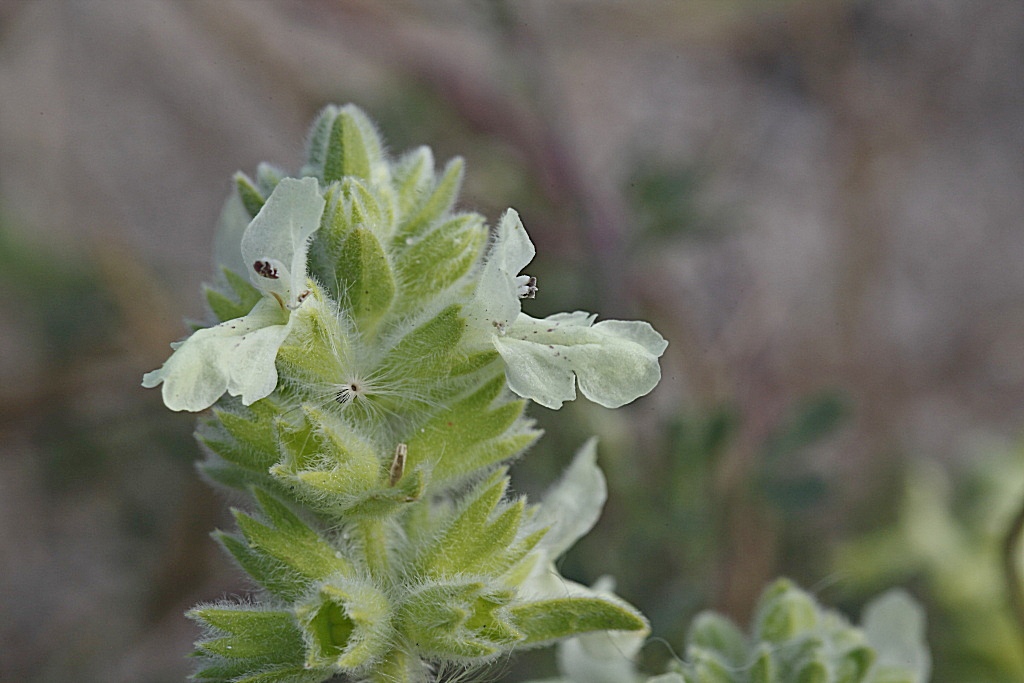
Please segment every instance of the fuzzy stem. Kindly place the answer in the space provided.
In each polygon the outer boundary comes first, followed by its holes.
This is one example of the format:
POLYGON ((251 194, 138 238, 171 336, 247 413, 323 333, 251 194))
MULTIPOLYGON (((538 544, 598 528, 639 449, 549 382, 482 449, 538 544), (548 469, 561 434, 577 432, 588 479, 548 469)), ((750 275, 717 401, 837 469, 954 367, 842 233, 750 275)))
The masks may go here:
POLYGON ((372 575, 379 577, 387 576, 389 564, 387 552, 385 522, 379 519, 368 519, 361 522, 360 529, 363 535, 363 540, 366 563, 372 575))

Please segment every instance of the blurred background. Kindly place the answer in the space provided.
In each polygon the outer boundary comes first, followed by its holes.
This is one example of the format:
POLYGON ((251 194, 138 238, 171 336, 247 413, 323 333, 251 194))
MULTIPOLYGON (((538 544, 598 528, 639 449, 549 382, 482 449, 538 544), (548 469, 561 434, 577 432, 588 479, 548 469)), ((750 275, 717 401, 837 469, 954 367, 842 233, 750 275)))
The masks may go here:
MULTIPOLYGON (((586 583, 613 573, 621 594, 647 612, 661 641, 645 648, 643 661, 654 670, 678 649, 695 612, 714 607, 744 623, 761 588, 775 575, 788 575, 855 618, 866 599, 892 585, 905 586, 927 606, 937 683, 1024 681, 1024 658, 1005 580, 1007 532, 1024 495, 1024 90, 1024 8, 1018 0, 694 0, 690 2, 434 0, 1 0, 0 5, 0 429, 0 681, 182 681, 195 628, 181 613, 198 601, 245 595, 246 584, 207 535, 230 524, 225 500, 195 476, 194 416, 169 413, 140 374, 161 364, 190 319, 205 319, 200 286, 211 274, 213 229, 233 172, 267 161, 296 170, 308 121, 327 102, 359 104, 377 121, 393 152, 429 143, 440 160, 462 154, 468 165, 462 203, 495 220, 506 206, 517 207, 537 246, 541 296, 526 307, 535 316, 582 307, 608 317, 649 319, 670 341, 658 390, 617 413, 579 401, 558 413, 530 408, 549 433, 513 471, 518 490, 541 493, 588 434, 599 433, 611 496, 600 524, 564 561, 563 573, 586 583)), ((507 664, 508 680, 551 674, 554 659, 548 651, 507 664)))

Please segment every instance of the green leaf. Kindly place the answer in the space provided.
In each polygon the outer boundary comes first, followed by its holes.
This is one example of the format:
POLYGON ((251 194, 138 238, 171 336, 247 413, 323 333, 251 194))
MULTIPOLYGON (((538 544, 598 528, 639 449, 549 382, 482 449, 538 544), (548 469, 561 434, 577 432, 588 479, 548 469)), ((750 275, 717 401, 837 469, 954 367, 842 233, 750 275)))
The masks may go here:
POLYGON ((823 661, 815 659, 809 662, 801 669, 796 678, 794 683, 829 683, 830 675, 827 665, 823 661))
POLYGON ((359 323, 362 330, 372 330, 387 312, 395 293, 395 283, 389 262, 379 241, 369 230, 358 227, 348 233, 337 256, 335 271, 339 289, 347 303, 346 307, 359 323))
POLYGON ((329 105, 321 110, 311 127, 306 148, 307 166, 300 175, 312 174, 322 179, 329 148, 329 142, 334 122, 339 113, 340 109, 337 105, 329 105))
POLYGON ((434 181, 434 159, 432 151, 429 147, 422 146, 408 153, 398 160, 393 167, 392 175, 398 208, 399 216, 405 219, 414 208, 423 201, 424 196, 429 192, 434 181))
POLYGON ((277 483, 265 473, 259 473, 230 464, 226 464, 213 459, 209 459, 198 466, 200 470, 211 482, 227 488, 247 492, 253 485, 273 489, 277 483))
POLYGON ((282 442, 288 455, 281 465, 272 469, 271 473, 293 485, 306 474, 322 474, 324 478, 307 480, 312 485, 314 481, 320 490, 313 496, 320 497, 326 494, 341 496, 359 494, 377 485, 382 479, 381 458, 374 444, 363 437, 344 420, 326 411, 307 404, 303 406, 304 420, 300 426, 290 426, 282 430, 282 442))
POLYGON ((204 424, 199 431, 198 438, 214 452, 227 461, 263 475, 280 457, 275 419, 279 414, 279 409, 270 401, 260 401, 248 406, 242 406, 238 400, 220 402, 213 412, 214 419, 204 424))
POLYGON ((307 636, 306 642, 311 646, 307 652, 306 663, 312 667, 330 666, 343 671, 361 669, 379 660, 393 644, 392 609, 391 598, 365 580, 352 578, 332 581, 321 586, 317 594, 309 601, 296 607, 296 616, 307 636))
POLYGON ((232 510, 239 527, 252 550, 277 560, 291 568, 296 574, 310 581, 322 579, 336 572, 351 573, 351 567, 334 548, 284 506, 258 489, 256 494, 271 525, 265 524, 236 509, 232 510))
POLYGON ((835 683, 864 683, 867 679, 868 672, 874 663, 876 658, 875 653, 870 647, 864 646, 855 647, 838 657, 834 669, 835 673, 834 678, 835 683))
POLYGON ((245 174, 241 172, 236 172, 234 179, 239 195, 246 210, 250 217, 254 219, 263 207, 266 201, 266 197, 252 180, 245 174))
POLYGON ((777 666, 772 655, 772 648, 766 644, 761 644, 757 650, 757 655, 751 668, 751 683, 775 683, 777 676, 777 666))
POLYGON ((393 296, 394 284, 389 263, 380 244, 372 245, 364 235, 353 238, 352 233, 357 230, 368 231, 370 240, 386 239, 392 227, 391 207, 388 202, 364 182, 351 176, 328 188, 328 205, 322 227, 310 249, 311 270, 345 309, 354 299, 381 296, 389 300, 393 296), (379 283, 382 293, 364 292, 373 283, 374 271, 384 268, 387 272, 386 278, 379 283), (367 258, 375 266, 365 273, 367 258), (353 290, 352 281, 358 280, 360 288, 353 290))
POLYGON ((294 537, 312 541, 319 540, 317 534, 284 504, 263 490, 256 488, 252 492, 267 519, 278 531, 294 537))
POLYGON ((350 358, 356 335, 351 322, 344 316, 338 314, 334 306, 326 303, 327 295, 319 286, 313 286, 309 297, 315 305, 305 304, 293 314, 292 332, 279 349, 277 360, 280 375, 293 380, 285 388, 299 400, 310 400, 320 405, 332 400, 338 388, 334 385, 342 376, 344 363, 350 358))
POLYGON ((757 611, 755 632, 757 639, 775 643, 781 643, 793 638, 798 634, 814 630, 818 623, 818 610, 812 598, 785 579, 778 581, 766 590, 759 603, 757 611))
POLYGON ((560 639, 592 631, 609 630, 639 631, 648 628, 644 620, 632 611, 612 602, 595 598, 562 598, 534 602, 512 607, 513 621, 527 636, 522 644, 536 646, 560 639))
MULTIPOLYGON (((301 636, 293 616, 288 611, 272 611, 241 607, 208 606, 190 610, 188 616, 224 633, 262 643, 265 653, 280 651, 294 651, 296 644, 301 648, 301 636)), ((257 649, 250 646, 240 646, 243 654, 230 655, 241 657, 260 655, 257 649)), ((280 661, 288 661, 286 657, 280 661)))
POLYGON ((463 214, 448 219, 426 235, 418 239, 407 238, 409 246, 401 251, 394 267, 400 281, 407 284, 402 291, 401 310, 408 310, 418 303, 431 300, 466 274, 477 260, 487 239, 487 232, 483 217, 478 214, 463 214))
POLYGON ((693 677, 697 683, 733 683, 733 679, 729 665, 720 658, 715 652, 698 648, 688 651, 688 655, 692 662, 693 677))
POLYGON ((285 429, 283 440, 287 454, 284 462, 271 468, 271 474, 308 507, 322 514, 346 519, 381 518, 391 515, 422 496, 426 483, 424 473, 406 467, 404 476, 394 484, 389 479, 390 459, 385 460, 375 445, 363 437, 345 421, 332 414, 306 405, 304 409, 307 418, 303 427, 285 429))
POLYGON ((470 581, 463 583, 429 583, 413 590, 403 606, 401 630, 416 643, 417 649, 421 654, 431 658, 471 661, 492 656, 521 640, 524 636, 508 619, 507 606, 514 595, 509 591, 488 591, 483 583, 470 581))
POLYGON ((694 619, 688 635, 687 642, 697 647, 719 653, 730 666, 739 667, 746 665, 748 643, 744 635, 730 620, 714 612, 703 612, 694 619))
POLYGON ((500 402, 499 398, 504 390, 504 378, 499 376, 487 382, 476 391, 437 415, 415 432, 408 441, 408 466, 414 467, 422 463, 431 463, 433 480, 436 485, 463 478, 474 471, 491 466, 512 457, 527 447, 539 437, 540 433, 524 422, 521 427, 512 429, 523 413, 525 401, 500 402))
POLYGON ((382 157, 380 140, 372 124, 362 111, 352 105, 341 107, 333 121, 327 141, 326 153, 323 163, 323 179, 325 183, 338 181, 347 176, 353 176, 364 179, 370 179, 372 165, 382 157))
POLYGON ((256 172, 256 182, 260 191, 263 196, 269 196, 281 181, 283 178, 287 177, 287 173, 269 163, 262 162, 258 164, 256 172))
POLYGON ((196 608, 188 613, 188 617, 204 623, 216 632, 227 634, 222 637, 207 638, 197 643, 197 652, 207 664, 195 674, 195 679, 202 681, 310 681, 322 681, 325 676, 323 671, 312 671, 304 668, 304 644, 301 632, 292 614, 286 611, 274 611, 234 606, 214 606, 196 608))
POLYGON ((234 294, 233 298, 215 287, 204 286, 205 295, 210 309, 220 322, 242 317, 248 314, 264 295, 245 278, 226 267, 221 270, 226 282, 234 294))
POLYGON ((507 509, 497 515, 493 526, 491 520, 503 497, 509 483, 505 469, 500 469, 473 490, 472 496, 462 508, 451 520, 416 563, 417 571, 439 577, 457 575, 470 566, 476 570, 482 558, 488 558, 492 555, 501 555, 515 536, 524 508, 521 503, 508 506, 512 511, 511 517, 506 517, 507 509), (510 535, 508 526, 512 525, 510 535))
POLYGON ((453 207, 462 182, 464 163, 461 158, 455 158, 448 163, 440 179, 425 200, 419 203, 410 216, 399 225, 393 240, 393 245, 400 249, 410 238, 414 240, 428 231, 433 222, 439 219, 453 207))
MULTIPOLYGON (((457 306, 453 305, 446 308, 429 320, 408 332, 387 351, 379 367, 379 373, 386 377, 400 377, 406 380, 422 379, 430 385, 436 384, 445 378, 457 355, 456 351, 465 327, 457 306)), ((403 410, 410 410, 407 405, 403 410)))
POLYGON ((328 679, 333 674, 328 670, 311 669, 305 665, 297 666, 281 667, 275 670, 258 673, 238 679, 231 683, 320 683, 328 679))
POLYGON ((308 590, 309 584, 308 579, 295 573, 289 565, 275 558, 255 550, 242 540, 232 535, 218 531, 212 535, 254 581, 274 595, 284 600, 293 601, 299 598, 308 590))
POLYGON ((422 498, 426 485, 426 479, 422 472, 407 473, 395 487, 381 486, 366 491, 361 496, 356 496, 349 500, 345 513, 353 519, 362 519, 369 518, 378 519, 390 516, 422 498))

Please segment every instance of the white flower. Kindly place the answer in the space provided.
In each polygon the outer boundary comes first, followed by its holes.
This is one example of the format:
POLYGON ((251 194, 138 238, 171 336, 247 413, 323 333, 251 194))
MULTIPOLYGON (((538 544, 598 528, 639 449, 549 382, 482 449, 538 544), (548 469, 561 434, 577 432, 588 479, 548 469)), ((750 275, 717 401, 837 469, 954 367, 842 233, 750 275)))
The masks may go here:
POLYGON ((306 266, 307 250, 311 235, 319 228, 325 205, 316 178, 283 179, 242 234, 240 249, 252 282, 265 295, 247 315, 212 327, 198 330, 185 340, 171 345, 175 351, 160 369, 146 373, 142 385, 151 388, 163 383, 162 394, 165 404, 172 410, 200 411, 212 405, 225 392, 241 397, 244 404, 248 405, 269 395, 277 386, 276 355, 290 332, 294 318, 292 312, 301 306, 308 293, 306 266))
MULTIPOLYGON (((559 573, 555 562, 562 555, 592 528, 597 521, 607 497, 606 480, 597 463, 596 438, 590 438, 577 452, 571 464, 556 484, 546 492, 531 525, 548 530, 531 553, 533 557, 526 576, 519 585, 519 592, 528 599, 597 598, 622 606, 630 611, 636 610, 614 593, 614 582, 609 576, 601 577, 590 587, 568 580, 559 573)), ((633 660, 650 632, 649 628, 633 631, 600 631, 583 634, 560 643, 558 655, 560 669, 565 683, 611 683, 639 680, 633 660)))
POLYGON ((538 528, 547 528, 546 533, 530 553, 535 557, 529 573, 519 589, 531 598, 594 597, 594 591, 580 584, 567 580, 558 573, 554 563, 596 524, 607 497, 607 486, 605 478, 597 463, 597 439, 592 437, 578 450, 572 462, 559 479, 543 496, 543 502, 530 524, 538 528))
POLYGON ((543 319, 535 319, 521 312, 521 298, 533 298, 537 290, 535 279, 518 273, 534 258, 535 250, 516 212, 510 208, 500 221, 473 299, 464 312, 480 333, 484 334, 505 361, 508 385, 515 393, 550 408, 559 408, 564 401, 575 399, 577 381, 582 394, 608 408, 619 407, 651 391, 660 379, 659 359, 668 343, 647 322, 610 320, 594 323, 596 316, 582 311, 556 314, 543 319))
MULTIPOLYGON (((635 659, 650 633, 646 630, 634 631, 599 631, 582 634, 559 643, 557 654, 558 666, 568 682, 575 683, 625 683, 644 680, 637 670, 635 659)), ((594 586, 595 590, 611 590, 611 577, 602 577, 594 586)), ((682 683, 682 678, 669 678, 665 681, 678 681, 682 683)), ((653 682, 648 678, 647 683, 653 682)))
MULTIPOLYGON (((544 494, 542 504, 531 521, 531 526, 548 530, 531 552, 532 557, 525 576, 519 585, 520 592, 529 599, 554 599, 570 597, 598 598, 615 603, 631 611, 636 610, 613 593, 613 581, 607 577, 600 579, 591 588, 567 579, 560 574, 555 562, 596 524, 607 497, 607 485, 604 475, 597 463, 597 439, 593 437, 585 442, 576 453, 572 462, 555 485, 544 494)), ((642 642, 647 632, 630 632, 642 642)))

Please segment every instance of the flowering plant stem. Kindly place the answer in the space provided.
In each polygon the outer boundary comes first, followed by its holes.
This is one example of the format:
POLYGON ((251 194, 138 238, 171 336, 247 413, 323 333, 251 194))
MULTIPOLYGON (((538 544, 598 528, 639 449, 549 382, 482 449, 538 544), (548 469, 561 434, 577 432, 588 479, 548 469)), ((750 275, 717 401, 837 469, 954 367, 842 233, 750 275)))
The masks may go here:
POLYGON ((621 407, 657 385, 665 340, 644 321, 601 321, 582 311, 536 319, 522 312, 522 299, 537 295, 537 280, 523 273, 535 250, 515 211, 508 210, 491 233, 480 215, 454 209, 463 171, 461 159, 450 162, 439 174, 427 147, 390 159, 373 125, 358 108, 328 106, 310 132, 306 163, 294 176, 262 164, 253 178, 240 173, 221 217, 217 259, 222 269, 206 295, 215 322, 176 344, 166 364, 143 377, 145 387, 161 386, 164 403, 173 410, 204 411, 197 434, 208 455, 201 469, 215 483, 242 493, 250 504, 233 510, 238 530, 214 535, 255 585, 251 600, 200 605, 189 613, 206 631, 197 645, 197 680, 243 682, 358 680, 419 683, 441 668, 474 668, 520 649, 548 645, 586 632, 647 633, 647 622, 637 610, 607 590, 591 589, 560 577, 553 562, 595 524, 606 494, 593 440, 582 446, 569 469, 538 506, 508 495, 508 465, 541 435, 523 412, 529 399, 555 409, 581 393, 606 407, 621 407))

